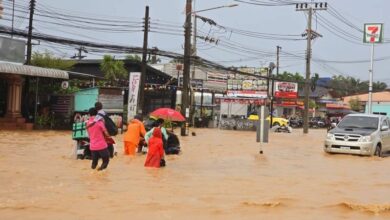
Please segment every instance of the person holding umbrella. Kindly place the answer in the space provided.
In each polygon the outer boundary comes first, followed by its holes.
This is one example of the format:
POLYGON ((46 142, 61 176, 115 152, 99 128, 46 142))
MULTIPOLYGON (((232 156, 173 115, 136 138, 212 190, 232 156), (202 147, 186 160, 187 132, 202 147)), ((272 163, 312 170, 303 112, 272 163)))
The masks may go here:
POLYGON ((161 131, 163 138, 163 140, 164 142, 168 140, 168 135, 167 131, 165 127, 163 127, 164 123, 164 119, 163 119, 160 118, 155 121, 154 126, 152 129, 145 134, 145 140, 148 145, 149 145, 149 139, 152 137, 154 129, 157 128, 159 128, 161 131))
MULTIPOLYGON (((159 127, 161 130, 163 136, 164 146, 165 146, 168 140, 169 136, 167 131, 165 127, 163 127, 164 121, 165 120, 172 122, 172 121, 181 122, 185 122, 185 118, 181 115, 181 113, 173 109, 169 108, 161 108, 157 109, 150 114, 150 115, 159 119, 156 122, 154 127, 159 127)), ((145 140, 147 144, 149 144, 148 142, 153 133, 154 128, 152 128, 145 136, 145 140)))

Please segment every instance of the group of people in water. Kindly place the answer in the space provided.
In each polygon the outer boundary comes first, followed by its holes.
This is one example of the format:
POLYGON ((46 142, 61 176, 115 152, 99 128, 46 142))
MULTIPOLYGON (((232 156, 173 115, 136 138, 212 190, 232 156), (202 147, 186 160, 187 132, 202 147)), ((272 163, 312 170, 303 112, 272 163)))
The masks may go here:
MULTIPOLYGON (((123 138, 124 144, 124 155, 135 156, 139 143, 145 141, 148 147, 147 156, 144 165, 146 167, 160 168, 161 166, 165 166, 164 151, 164 140, 168 140, 168 135, 166 129, 163 127, 164 119, 159 119, 155 121, 154 126, 150 131, 146 132, 145 127, 142 121, 142 116, 136 115, 133 119, 129 120, 127 130, 124 134, 123 138)), ((89 108, 89 118, 86 123, 86 127, 89 135, 91 156, 92 161, 91 168, 100 171, 106 169, 109 163, 110 157, 113 155, 110 149, 115 142, 111 137, 107 129, 105 122, 105 117, 107 114, 103 109, 102 103, 96 102, 95 107, 89 108), (99 159, 102 159, 102 164, 97 168, 99 159)))

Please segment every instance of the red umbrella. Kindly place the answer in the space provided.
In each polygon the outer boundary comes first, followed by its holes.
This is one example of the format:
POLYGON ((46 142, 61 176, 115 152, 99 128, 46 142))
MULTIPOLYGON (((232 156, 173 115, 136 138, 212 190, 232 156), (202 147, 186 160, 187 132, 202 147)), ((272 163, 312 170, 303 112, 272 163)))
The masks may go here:
POLYGON ((177 111, 173 109, 169 108, 161 108, 157 109, 151 113, 150 114, 150 115, 155 117, 164 119, 165 120, 183 122, 181 121, 185 121, 185 119, 180 112, 177 111))

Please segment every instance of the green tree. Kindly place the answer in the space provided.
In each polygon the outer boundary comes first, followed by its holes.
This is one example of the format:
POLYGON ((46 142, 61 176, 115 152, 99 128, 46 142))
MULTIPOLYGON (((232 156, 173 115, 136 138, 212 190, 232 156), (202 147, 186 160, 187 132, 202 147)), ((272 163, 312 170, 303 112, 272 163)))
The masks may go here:
MULTIPOLYGON (((73 66, 74 66, 76 62, 72 60, 69 60, 58 57, 56 57, 52 54, 47 51, 43 53, 35 52, 32 55, 31 65, 39 67, 46 68, 65 70, 71 70, 73 66)), ((61 88, 60 83, 63 80, 48 78, 40 78, 39 94, 69 94, 79 90, 79 88, 77 85, 77 80, 69 80, 69 86, 66 90, 61 88)), ((35 87, 30 85, 30 92, 35 93, 35 87)), ((36 83, 35 79, 31 80, 36 83)))
MULTIPOLYGON (((339 76, 341 75, 337 76, 334 76, 331 81, 330 85, 332 92, 332 94, 336 97, 340 97, 358 94, 368 93, 369 82, 367 81, 360 81, 360 79, 357 79, 353 77, 347 76, 349 77, 339 76)), ((373 91, 376 92, 384 91, 387 87, 387 84, 383 82, 374 82, 373 85, 373 91)))
POLYGON ((357 111, 359 112, 361 107, 360 103, 360 99, 357 97, 355 98, 353 98, 349 100, 349 104, 352 110, 357 111))
POLYGON ((373 90, 374 92, 383 91, 387 88, 387 84, 383 82, 379 82, 379 81, 377 82, 373 82, 373 90))
POLYGON ((104 57, 100 65, 101 70, 104 74, 104 78, 109 81, 111 85, 117 85, 120 78, 121 79, 125 79, 127 75, 127 72, 124 65, 124 62, 119 60, 115 60, 113 56, 108 55, 104 55, 104 57))
POLYGON ((319 80, 319 74, 317 73, 315 73, 313 77, 311 79, 311 84, 310 86, 312 91, 314 92, 316 88, 318 80, 319 80))
POLYGON ((132 55, 131 53, 130 55, 126 55, 125 60, 136 61, 137 61, 141 62, 142 60, 141 56, 137 55, 138 54, 134 54, 132 55))
POLYGON ((33 66, 37 66, 39 67, 56 69, 65 70, 71 70, 73 66, 74 66, 76 62, 72 60, 64 60, 66 59, 56 57, 52 54, 47 51, 43 53, 35 52, 33 53, 31 63, 33 66))
POLYGON ((309 103, 309 108, 312 109, 313 108, 317 108, 316 102, 315 101, 310 99, 308 105, 309 103))
POLYGON ((301 90, 303 89, 305 79, 301 74, 297 72, 293 74, 293 73, 288 72, 284 71, 283 73, 278 75, 276 78, 282 80, 289 81, 293 81, 298 83, 298 89, 301 90))

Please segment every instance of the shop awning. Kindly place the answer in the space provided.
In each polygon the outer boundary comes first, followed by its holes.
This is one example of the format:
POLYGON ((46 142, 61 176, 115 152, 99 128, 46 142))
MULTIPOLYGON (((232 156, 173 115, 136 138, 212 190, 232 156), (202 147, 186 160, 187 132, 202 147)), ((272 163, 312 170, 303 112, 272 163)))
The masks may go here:
POLYGON ((69 75, 68 72, 60 70, 55 69, 51 69, 38 67, 25 65, 21 65, 8 63, 0 63, 0 73, 13 74, 25 75, 29 76, 42 77, 54 78, 69 79, 69 75))

